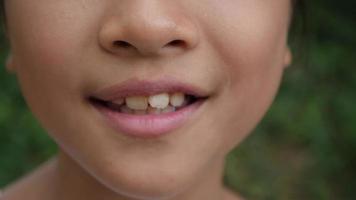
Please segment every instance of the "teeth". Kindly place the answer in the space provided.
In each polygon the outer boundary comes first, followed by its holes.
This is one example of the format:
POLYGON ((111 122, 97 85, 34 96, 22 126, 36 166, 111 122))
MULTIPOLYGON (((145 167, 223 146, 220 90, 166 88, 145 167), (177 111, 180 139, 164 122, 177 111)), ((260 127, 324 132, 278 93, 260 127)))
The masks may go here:
POLYGON ((133 96, 124 98, 120 98, 113 101, 109 105, 112 109, 117 110, 123 113, 132 114, 142 115, 149 114, 156 114, 167 113, 176 111, 177 108, 182 107, 187 104, 188 100, 184 93, 177 92, 170 95, 167 93, 163 93, 147 97, 145 96, 133 96))
POLYGON ((169 103, 170 99, 169 94, 165 93, 161 93, 163 94, 154 95, 149 97, 148 100, 149 103, 151 107, 156 108, 162 109, 167 107, 169 103))
POLYGON ((122 105, 125 101, 125 99, 123 98, 118 98, 120 99, 116 99, 116 100, 112 102, 118 105, 122 105))
POLYGON ((149 106, 147 110, 147 114, 160 114, 161 113, 161 109, 154 108, 150 106, 149 106))
POLYGON ((146 110, 134 110, 134 114, 144 115, 148 112, 146 110))
POLYGON ((135 96, 131 97, 128 97, 125 99, 126 103, 127 106, 132 109, 137 110, 146 110, 148 106, 148 101, 147 97, 143 96, 135 96))
POLYGON ((131 114, 133 113, 133 110, 128 107, 125 105, 124 105, 120 107, 120 110, 122 113, 131 114))
POLYGON ((175 93, 171 95, 170 98, 170 104, 175 107, 179 107, 183 105, 184 104, 185 96, 183 93, 175 93))
POLYGON ((166 108, 161 111, 161 113, 167 113, 174 112, 175 111, 175 107, 171 106, 167 106, 166 108))

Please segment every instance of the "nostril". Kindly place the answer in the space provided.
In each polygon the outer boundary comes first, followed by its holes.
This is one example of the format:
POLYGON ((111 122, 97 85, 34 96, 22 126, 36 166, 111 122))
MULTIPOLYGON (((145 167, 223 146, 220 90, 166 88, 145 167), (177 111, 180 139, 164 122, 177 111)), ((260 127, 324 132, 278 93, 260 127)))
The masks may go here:
POLYGON ((113 44, 114 47, 129 48, 132 46, 130 43, 124 41, 118 40, 120 41, 114 41, 113 44))
POLYGON ((168 46, 179 47, 184 47, 185 46, 185 42, 181 40, 174 40, 170 42, 166 45, 168 46))

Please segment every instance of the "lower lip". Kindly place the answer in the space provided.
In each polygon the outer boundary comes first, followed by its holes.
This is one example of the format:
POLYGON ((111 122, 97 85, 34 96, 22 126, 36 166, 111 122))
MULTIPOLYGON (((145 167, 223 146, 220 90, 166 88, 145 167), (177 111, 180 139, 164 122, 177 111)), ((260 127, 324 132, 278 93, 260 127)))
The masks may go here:
POLYGON ((141 115, 127 114, 114 111, 104 106, 93 104, 102 114, 111 127, 115 129, 117 132, 125 134, 131 136, 146 138, 158 137, 169 133, 185 124, 188 120, 192 118, 193 114, 195 114, 205 101, 206 100, 199 100, 190 105, 171 113, 141 115))

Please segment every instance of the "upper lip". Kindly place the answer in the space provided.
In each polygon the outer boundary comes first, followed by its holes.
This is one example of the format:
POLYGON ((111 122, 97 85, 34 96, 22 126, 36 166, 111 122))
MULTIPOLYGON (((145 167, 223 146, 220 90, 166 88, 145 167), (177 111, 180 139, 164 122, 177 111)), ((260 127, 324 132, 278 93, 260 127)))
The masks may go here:
POLYGON ((91 96, 92 97, 105 101, 114 101, 115 99, 124 98, 130 96, 148 96, 161 93, 166 93, 181 92, 185 94, 194 96, 198 98, 205 98, 209 96, 209 92, 195 85, 187 83, 182 82, 174 78, 170 77, 168 78, 164 78, 157 80, 147 80, 135 78, 129 79, 120 83, 109 86, 98 90, 94 92, 91 96))

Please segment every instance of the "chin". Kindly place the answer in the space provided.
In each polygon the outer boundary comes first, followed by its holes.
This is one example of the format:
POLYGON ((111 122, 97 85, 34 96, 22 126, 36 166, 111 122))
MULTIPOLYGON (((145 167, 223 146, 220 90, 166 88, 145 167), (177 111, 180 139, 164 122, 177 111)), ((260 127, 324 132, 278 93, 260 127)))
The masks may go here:
POLYGON ((191 186, 194 182, 199 170, 194 170, 187 165, 183 168, 181 164, 175 163, 170 163, 170 165, 161 165, 158 163, 153 164, 148 162, 146 163, 124 163, 120 162, 118 163, 112 163, 111 167, 93 169, 89 169, 89 172, 102 184, 116 193, 125 197, 136 199, 149 200, 168 199, 181 193, 191 186))

